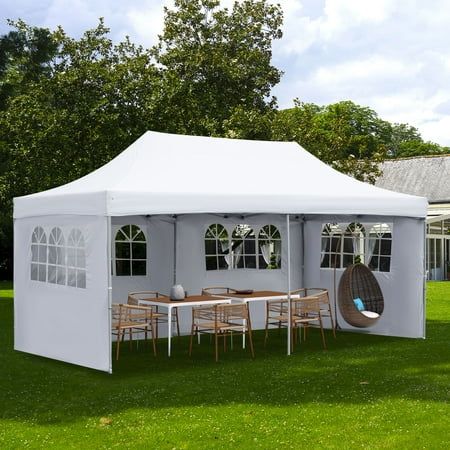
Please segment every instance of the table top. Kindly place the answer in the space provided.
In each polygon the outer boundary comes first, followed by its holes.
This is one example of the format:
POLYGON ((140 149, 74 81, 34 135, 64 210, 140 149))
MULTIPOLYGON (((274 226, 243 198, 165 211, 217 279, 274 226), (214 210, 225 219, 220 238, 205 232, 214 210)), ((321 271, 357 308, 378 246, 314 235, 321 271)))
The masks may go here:
POLYGON ((261 291, 254 291, 248 294, 235 294, 237 293, 224 294, 222 295, 235 299, 240 299, 244 301, 270 300, 281 299, 287 299, 287 292, 275 291, 263 290, 261 291))
POLYGON ((224 296, 220 296, 200 295, 191 295, 186 297, 182 300, 172 300, 168 297, 148 298, 141 298, 140 301, 141 302, 152 305, 171 306, 195 305, 208 304, 231 303, 228 295, 224 296))

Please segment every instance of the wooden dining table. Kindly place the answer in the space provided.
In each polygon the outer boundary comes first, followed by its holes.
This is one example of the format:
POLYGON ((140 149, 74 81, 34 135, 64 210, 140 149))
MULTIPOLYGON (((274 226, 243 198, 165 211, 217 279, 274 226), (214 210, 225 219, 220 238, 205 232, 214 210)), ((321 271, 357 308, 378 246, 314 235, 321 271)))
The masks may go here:
POLYGON ((209 305, 214 305, 227 303, 228 305, 233 300, 228 296, 210 295, 190 295, 181 300, 172 300, 168 297, 150 298, 141 298, 139 302, 143 305, 148 305, 166 308, 168 316, 167 341, 168 339, 167 346, 168 356, 171 356, 172 323, 172 313, 174 308, 191 307, 209 305))

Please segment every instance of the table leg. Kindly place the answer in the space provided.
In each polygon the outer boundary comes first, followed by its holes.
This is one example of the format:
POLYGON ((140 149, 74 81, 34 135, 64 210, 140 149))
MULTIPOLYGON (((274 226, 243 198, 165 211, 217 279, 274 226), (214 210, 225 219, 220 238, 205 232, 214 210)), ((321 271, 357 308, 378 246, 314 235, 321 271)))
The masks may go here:
POLYGON ((246 329, 246 321, 247 320, 243 319, 243 327, 242 344, 242 348, 245 349, 246 347, 246 333, 245 335, 246 329))
POLYGON ((171 306, 168 306, 168 321, 167 319, 168 327, 168 333, 167 337, 168 341, 168 355, 170 358, 171 354, 171 338, 172 320, 172 310, 171 306))

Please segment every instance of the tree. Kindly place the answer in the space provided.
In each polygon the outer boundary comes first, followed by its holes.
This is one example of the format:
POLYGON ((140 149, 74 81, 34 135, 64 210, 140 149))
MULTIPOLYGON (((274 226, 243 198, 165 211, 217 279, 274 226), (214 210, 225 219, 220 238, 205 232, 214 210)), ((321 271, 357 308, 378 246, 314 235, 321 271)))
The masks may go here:
MULTIPOLYGON (((147 130, 158 128, 158 121, 155 117, 153 96, 158 89, 160 77, 152 61, 150 53, 126 40, 116 45, 107 37, 109 31, 101 20, 97 28, 87 31, 78 41, 69 37, 60 28, 54 33, 48 33, 56 49, 50 61, 45 64, 52 69, 21 84, 21 89, 10 95, 5 110, 0 112, 0 206, 4 215, 0 238, 0 247, 3 256, 9 261, 6 265, 11 269, 12 247, 11 226, 7 226, 11 221, 13 197, 47 189, 73 180, 88 173, 106 163, 147 130)), ((33 29, 21 23, 21 29, 25 36, 33 36, 33 29)))
POLYGON ((425 142, 421 139, 417 139, 415 140, 411 140, 400 143, 398 149, 396 156, 400 158, 407 157, 427 156, 434 155, 441 155, 450 153, 450 147, 443 147, 438 144, 431 142, 425 142))
POLYGON ((386 142, 389 132, 389 124, 381 120, 374 111, 369 108, 357 105, 350 101, 345 101, 322 107, 313 104, 303 103, 297 100, 294 108, 279 112, 273 124, 273 139, 280 140, 294 140, 320 159, 334 168, 342 172, 364 181, 374 182, 379 173, 379 163, 386 157, 386 142))
POLYGON ((30 27, 20 20, 16 22, 8 20, 8 24, 16 28, 0 38, 0 110, 5 109, 7 100, 25 90, 30 82, 36 82, 43 76, 49 76, 51 72, 51 67, 50 63, 56 52, 57 48, 57 44, 55 38, 55 34, 46 29, 37 27, 30 27))
POLYGON ((271 65, 271 51, 272 41, 281 37, 282 14, 279 7, 269 4, 264 0, 235 2, 231 10, 219 7, 219 0, 175 0, 175 9, 171 10, 165 8, 165 26, 158 45, 152 51, 161 70, 164 88, 162 92, 164 99, 160 104, 165 106, 158 111, 167 120, 168 130, 190 134, 223 135, 228 131, 223 122, 230 120, 233 115, 238 116, 244 111, 252 111, 256 114, 275 108, 275 99, 270 97, 271 89, 280 80, 281 72, 271 65))

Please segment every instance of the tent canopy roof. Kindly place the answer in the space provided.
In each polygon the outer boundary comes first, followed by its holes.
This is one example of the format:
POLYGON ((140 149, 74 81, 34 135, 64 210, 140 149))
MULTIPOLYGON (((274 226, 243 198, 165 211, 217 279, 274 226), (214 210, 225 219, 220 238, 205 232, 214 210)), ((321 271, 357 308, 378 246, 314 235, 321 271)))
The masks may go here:
POLYGON ((425 198, 388 191, 359 181, 335 171, 295 143, 256 141, 166 134, 148 131, 113 160, 86 176, 65 185, 46 191, 14 199, 14 218, 34 216, 67 214, 86 215, 112 215, 207 213, 271 213, 314 214, 357 214, 426 217, 427 203, 425 198))

